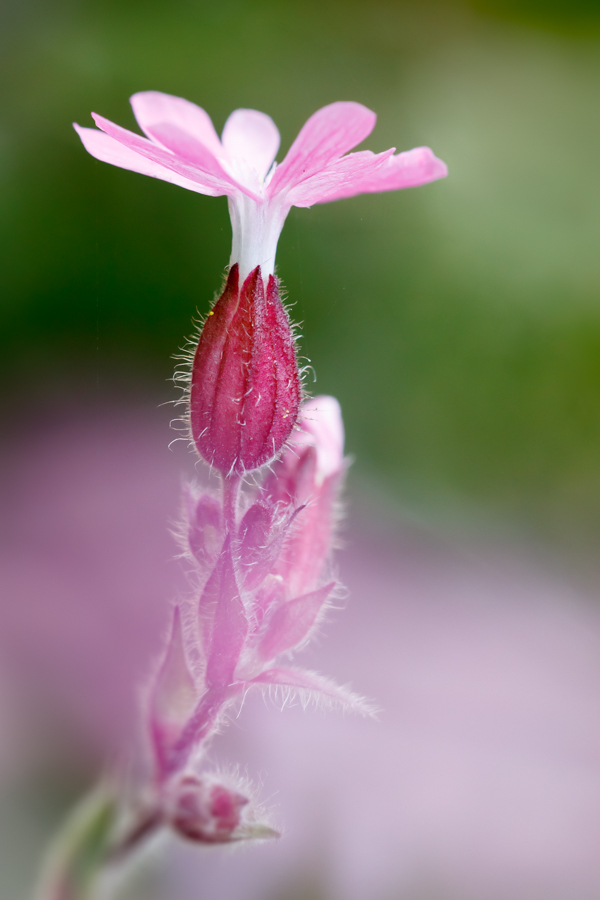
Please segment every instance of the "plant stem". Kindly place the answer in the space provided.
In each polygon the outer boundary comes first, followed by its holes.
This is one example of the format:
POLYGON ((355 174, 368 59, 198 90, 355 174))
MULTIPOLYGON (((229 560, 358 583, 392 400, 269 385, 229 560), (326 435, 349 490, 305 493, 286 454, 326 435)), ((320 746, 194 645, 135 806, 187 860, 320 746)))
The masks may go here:
POLYGON ((109 849, 106 855, 106 861, 112 864, 125 858, 141 842, 147 837, 151 835, 162 822, 162 816, 158 810, 149 810, 146 815, 141 817, 139 821, 134 825, 128 833, 109 849))
POLYGON ((237 512, 239 491, 241 484, 241 476, 236 473, 223 476, 223 506, 226 531, 235 537, 237 521, 237 512))

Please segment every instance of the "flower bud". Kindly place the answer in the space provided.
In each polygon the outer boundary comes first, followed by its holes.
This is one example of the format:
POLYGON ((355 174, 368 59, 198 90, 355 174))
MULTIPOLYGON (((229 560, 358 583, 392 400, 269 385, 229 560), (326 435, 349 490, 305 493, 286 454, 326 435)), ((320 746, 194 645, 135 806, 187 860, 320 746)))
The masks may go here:
POLYGON ((321 395, 306 401, 302 406, 302 414, 298 422, 298 428, 294 434, 290 451, 285 457, 289 458, 295 450, 299 456, 303 448, 314 447, 316 451, 316 463, 315 480, 318 487, 329 477, 341 471, 343 467, 344 433, 340 404, 334 397, 321 395))
POLYGON ((241 811, 249 802, 248 798, 220 783, 189 774, 182 777, 173 785, 169 801, 168 818, 173 828, 181 835, 191 840, 206 843, 223 843, 238 839, 236 832, 241 823, 241 811))
POLYGON ((314 590, 322 577, 330 552, 335 523, 335 507, 345 468, 343 455, 344 431, 339 403, 333 397, 319 396, 303 403, 297 428, 285 452, 277 462, 265 483, 265 488, 272 501, 290 504, 298 509, 291 534, 274 571, 282 577, 292 597, 314 590))
POLYGON ((240 290, 238 264, 231 267, 224 291, 206 320, 193 361, 190 397, 190 415, 192 435, 200 456, 224 474, 243 473, 260 467, 274 458, 290 435, 298 414, 301 391, 293 339, 288 319, 281 303, 275 278, 271 274, 265 291, 260 265, 246 278, 240 290))

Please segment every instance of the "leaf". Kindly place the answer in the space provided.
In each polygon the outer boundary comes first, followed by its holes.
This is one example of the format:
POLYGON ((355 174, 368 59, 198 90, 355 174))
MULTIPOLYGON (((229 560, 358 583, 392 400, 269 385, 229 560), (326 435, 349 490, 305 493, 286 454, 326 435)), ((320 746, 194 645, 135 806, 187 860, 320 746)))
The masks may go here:
POLYGON ((301 596, 278 607, 270 617, 267 628, 258 649, 259 655, 265 660, 272 659, 279 654, 292 649, 304 641, 314 625, 320 611, 335 587, 336 582, 331 582, 317 590, 301 596))
POLYGON ((376 717, 377 709, 364 698, 350 691, 347 687, 339 686, 329 679, 314 672, 297 669, 276 667, 265 671, 247 683, 249 687, 254 684, 267 686, 279 690, 283 701, 282 706, 288 705, 289 701, 297 697, 305 709, 311 701, 317 705, 339 706, 344 710, 355 712, 365 716, 376 717))
POLYGON ((197 691, 185 658, 181 619, 179 608, 175 607, 171 630, 163 662, 158 672, 151 697, 150 712, 150 728, 153 747, 159 768, 164 770, 170 752, 187 720, 193 711, 197 697, 197 691))
POLYGON ((208 687, 226 687, 234 681, 234 672, 248 633, 248 620, 235 577, 231 549, 231 540, 228 535, 214 571, 209 580, 216 605, 206 672, 206 682, 208 687))
POLYGON ((199 498, 189 517, 188 534, 188 542, 190 550, 200 565, 204 567, 212 566, 217 558, 222 539, 221 514, 221 506, 216 498, 207 493, 199 498))
POLYGON ((256 502, 248 509, 241 522, 239 529, 239 566, 246 588, 251 591, 258 587, 271 570, 280 552, 283 540, 284 530, 279 526, 272 535, 274 522, 273 507, 269 507, 262 503, 256 502))

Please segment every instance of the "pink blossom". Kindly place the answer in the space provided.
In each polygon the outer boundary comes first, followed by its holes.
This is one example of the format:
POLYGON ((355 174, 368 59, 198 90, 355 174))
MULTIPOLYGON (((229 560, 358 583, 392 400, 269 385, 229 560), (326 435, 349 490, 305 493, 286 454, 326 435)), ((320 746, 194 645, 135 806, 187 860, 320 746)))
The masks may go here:
POLYGON ((445 176, 447 167, 426 147, 395 155, 393 151, 347 153, 373 130, 376 115, 360 104, 341 102, 322 108, 307 121, 280 166, 273 162, 279 146, 279 132, 268 115, 251 110, 237 110, 228 118, 220 141, 206 112, 187 101, 156 92, 134 94, 130 102, 146 139, 94 114, 99 131, 75 127, 88 151, 96 158, 209 195, 227 195, 234 234, 230 270, 224 290, 205 321, 186 381, 191 436, 201 457, 221 473, 222 495, 188 493, 184 549, 195 570, 195 597, 176 606, 163 657, 149 685, 146 721, 151 760, 133 827, 110 850, 119 858, 158 826, 168 823, 183 836, 209 843, 272 835, 272 830, 241 829, 247 796, 210 775, 197 773, 209 741, 222 724, 228 707, 252 688, 321 699, 366 713, 373 712, 361 698, 316 673, 289 667, 287 657, 307 643, 339 588, 330 571, 337 497, 344 473, 342 418, 337 400, 323 396, 305 404, 295 433, 302 395, 293 335, 274 275, 276 245, 289 209, 364 193, 418 185, 445 176), (240 492, 243 476, 271 463, 273 468, 251 489, 240 492))
POLYGON ((99 131, 74 125, 89 153, 99 160, 160 179, 209 196, 227 195, 234 234, 230 264, 238 263, 242 283, 259 264, 265 284, 274 271, 277 242, 291 206, 306 207, 369 192, 379 192, 421 185, 445 176, 448 168, 426 146, 395 154, 395 148, 376 154, 370 151, 348 152, 371 134, 377 115, 356 102, 335 102, 319 110, 308 119, 280 165, 274 162, 280 143, 279 133, 270 116, 255 110, 237 109, 228 117, 220 140, 206 111, 185 99, 153 91, 134 94, 130 102, 145 139, 93 113, 99 131))

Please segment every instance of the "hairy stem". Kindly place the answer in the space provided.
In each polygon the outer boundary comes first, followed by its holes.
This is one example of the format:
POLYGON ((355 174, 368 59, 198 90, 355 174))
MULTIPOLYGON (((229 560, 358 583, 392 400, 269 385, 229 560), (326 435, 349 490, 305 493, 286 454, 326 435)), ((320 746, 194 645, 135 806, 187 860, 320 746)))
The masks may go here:
POLYGON ((236 473, 223 476, 223 506, 226 532, 227 530, 233 537, 236 533, 238 501, 241 482, 241 476, 236 473))
POLYGON ((172 751, 167 768, 167 775, 171 775, 180 770, 185 766, 194 749, 211 734, 215 728, 223 708, 234 692, 225 688, 209 689, 201 698, 172 751))

